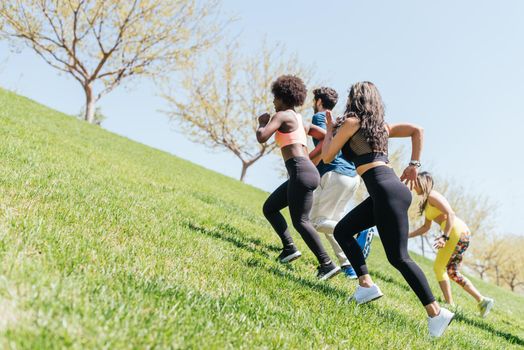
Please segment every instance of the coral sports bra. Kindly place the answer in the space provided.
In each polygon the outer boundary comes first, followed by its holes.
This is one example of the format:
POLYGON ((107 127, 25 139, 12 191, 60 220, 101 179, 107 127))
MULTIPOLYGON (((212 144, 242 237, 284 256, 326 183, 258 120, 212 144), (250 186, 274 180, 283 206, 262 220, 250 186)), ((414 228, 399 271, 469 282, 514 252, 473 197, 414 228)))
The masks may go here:
POLYGON ((303 125, 302 116, 294 111, 294 113, 297 119, 298 125, 297 129, 291 132, 285 133, 277 130, 275 134, 275 140, 277 145, 281 148, 289 145, 298 143, 303 145, 307 147, 307 136, 303 125))

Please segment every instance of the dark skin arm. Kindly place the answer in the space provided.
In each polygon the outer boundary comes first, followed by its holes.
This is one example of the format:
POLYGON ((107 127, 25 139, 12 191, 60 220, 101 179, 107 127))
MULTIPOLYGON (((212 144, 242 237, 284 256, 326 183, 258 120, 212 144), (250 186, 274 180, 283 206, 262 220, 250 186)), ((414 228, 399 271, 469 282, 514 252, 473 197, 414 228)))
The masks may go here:
POLYGON ((265 143, 281 126, 283 122, 282 117, 282 112, 277 112, 272 118, 268 113, 264 113, 258 117, 259 125, 256 132, 257 141, 260 143, 265 143))

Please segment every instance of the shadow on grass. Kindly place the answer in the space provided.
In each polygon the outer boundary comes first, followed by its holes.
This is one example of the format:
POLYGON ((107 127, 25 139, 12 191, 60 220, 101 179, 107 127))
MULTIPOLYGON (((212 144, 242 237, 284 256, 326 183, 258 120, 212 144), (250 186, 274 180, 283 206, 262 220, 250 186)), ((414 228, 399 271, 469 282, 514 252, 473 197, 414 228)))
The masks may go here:
POLYGON ((267 251, 280 252, 282 248, 278 246, 262 242, 260 239, 256 238, 247 237, 244 233, 235 227, 227 223, 219 223, 217 227, 227 232, 243 238, 253 244, 259 247, 266 249, 267 251))
MULTIPOLYGON (((218 228, 210 229, 200 226, 189 221, 184 221, 182 225, 194 231, 223 241, 231 244, 239 248, 266 258, 270 258, 268 251, 278 251, 279 249, 272 245, 263 243, 260 240, 247 237, 238 229, 226 223, 219 223, 218 228), (223 230, 230 233, 228 236, 219 230, 223 230), (257 248, 250 246, 254 244, 257 248), (248 243, 244 242, 245 239, 248 243)), ((288 271, 284 271, 278 268, 271 266, 264 262, 256 258, 250 258, 247 262, 248 267, 263 269, 268 272, 292 282, 300 286, 305 287, 328 296, 342 298, 349 298, 350 296, 348 292, 340 289, 323 282, 316 282, 297 276, 290 272, 288 267, 288 271)), ((498 330, 490 325, 481 321, 469 318, 461 314, 457 314, 455 320, 478 328, 490 333, 495 336, 503 338, 513 344, 524 345, 524 340, 513 334, 498 330)), ((415 323, 411 322, 403 315, 392 310, 385 310, 373 304, 367 304, 363 307, 369 307, 383 315, 384 317, 396 322, 400 319, 404 322, 412 323, 415 328, 415 323)), ((386 282, 394 284, 407 291, 410 291, 409 287, 398 281, 378 271, 374 271, 374 275, 378 278, 386 282)))
POLYGON ((498 330, 492 326, 482 321, 470 318, 459 313, 460 314, 456 314, 455 319, 456 320, 478 328, 490 333, 495 336, 503 338, 513 344, 520 345, 524 345, 524 340, 521 338, 513 334, 498 330))
POLYGON ((250 238, 243 235, 241 231, 227 224, 220 224, 218 228, 206 228, 185 220, 181 225, 193 231, 215 238, 222 240, 248 252, 264 256, 264 257, 269 258, 270 256, 267 250, 274 251, 274 250, 278 251, 279 249, 271 245, 263 243, 259 240, 250 238), (234 234, 224 234, 222 230, 234 234))
POLYGON ((385 282, 393 284, 402 289, 406 291, 411 292, 411 290, 407 284, 399 281, 379 271, 371 269, 371 274, 372 276, 385 282))
MULTIPOLYGON (((353 302, 348 300, 351 296, 347 291, 333 286, 325 282, 320 282, 314 281, 297 276, 287 271, 283 271, 278 268, 264 265, 259 261, 255 264, 251 261, 247 266, 265 269, 268 272, 292 282, 301 287, 305 287, 317 292, 321 293, 328 297, 334 297, 346 300, 348 304, 353 302)), ((372 303, 356 306, 358 307, 367 308, 372 310, 388 320, 392 322, 400 322, 410 327, 417 327, 417 324, 402 314, 390 309, 386 309, 382 306, 378 306, 372 303)))

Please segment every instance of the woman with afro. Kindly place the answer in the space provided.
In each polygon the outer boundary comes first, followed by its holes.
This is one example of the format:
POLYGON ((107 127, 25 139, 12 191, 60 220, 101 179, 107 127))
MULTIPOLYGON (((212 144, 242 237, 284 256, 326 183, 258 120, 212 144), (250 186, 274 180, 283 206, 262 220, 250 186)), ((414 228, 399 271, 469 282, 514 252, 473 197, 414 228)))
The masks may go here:
MULTIPOLYGON (((272 117, 267 112, 258 117, 259 124, 256 134, 258 142, 264 143, 275 133, 275 140, 281 151, 289 177, 289 179, 276 189, 269 197, 263 205, 263 213, 281 239, 283 246, 282 251, 278 258, 280 262, 286 263, 298 258, 301 254, 294 244, 286 222, 280 211, 286 207, 289 207, 290 216, 294 227, 299 233, 318 260, 319 264, 317 276, 321 281, 332 277, 340 272, 340 268, 331 261, 318 236, 309 218, 313 200, 313 192, 318 186, 320 182, 319 172, 309 158, 307 146, 307 137, 301 115, 295 111, 295 107, 301 106, 305 100, 307 91, 303 81, 298 77, 284 74, 272 83, 272 92, 274 96, 274 105, 276 112, 272 117)), ((308 125, 308 133, 318 139, 323 139, 325 132, 322 128, 312 125, 308 125)))

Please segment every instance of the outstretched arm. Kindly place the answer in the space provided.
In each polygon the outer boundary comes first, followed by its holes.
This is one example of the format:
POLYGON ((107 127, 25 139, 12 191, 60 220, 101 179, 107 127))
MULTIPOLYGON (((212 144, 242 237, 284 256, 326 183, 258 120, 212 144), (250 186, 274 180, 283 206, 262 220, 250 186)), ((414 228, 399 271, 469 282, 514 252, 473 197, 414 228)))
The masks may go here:
POLYGON ((425 234, 427 232, 428 232, 431 227, 431 221, 426 219, 423 225, 424 226, 422 226, 414 231, 413 230, 410 234, 409 232, 408 238, 410 238, 417 237, 417 236, 425 234))
POLYGON ((267 112, 258 117, 259 125, 256 132, 257 141, 260 143, 264 143, 279 129, 282 124, 282 120, 279 113, 276 113, 272 118, 267 112))
MULTIPOLYGON (((388 132, 390 138, 397 137, 411 137, 412 143, 411 161, 420 161, 423 143, 423 128, 413 124, 405 123, 401 124, 395 124, 387 125, 388 132)), ((409 165, 404 171, 401 177, 401 181, 403 181, 413 189, 413 185, 416 180, 418 172, 418 167, 413 165, 409 165)))
POLYGON ((330 111, 326 111, 326 119, 327 129, 322 148, 322 160, 326 163, 330 163, 335 158, 338 153, 353 134, 357 131, 359 127, 359 121, 355 118, 347 118, 339 128, 336 135, 334 137, 333 134, 334 123, 330 111))

